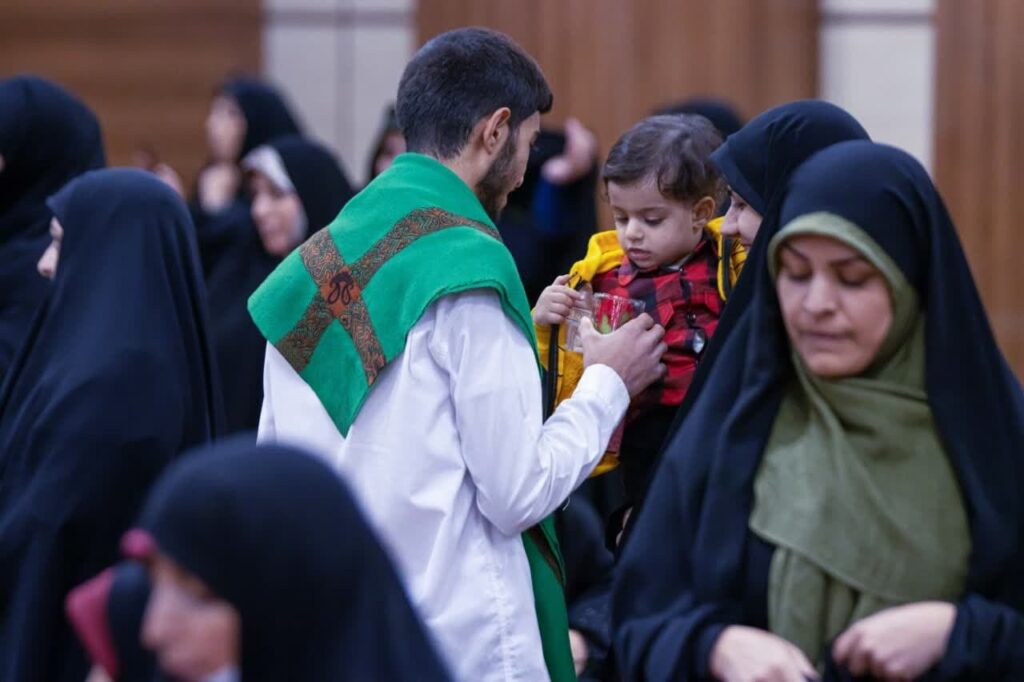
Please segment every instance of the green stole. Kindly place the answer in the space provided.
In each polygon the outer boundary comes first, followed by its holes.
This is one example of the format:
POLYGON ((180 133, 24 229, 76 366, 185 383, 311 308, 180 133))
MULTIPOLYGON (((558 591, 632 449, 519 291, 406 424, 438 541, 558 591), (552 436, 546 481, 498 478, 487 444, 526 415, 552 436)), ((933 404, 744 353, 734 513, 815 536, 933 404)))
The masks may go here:
MULTIPOLYGON (((346 205, 338 217, 285 259, 249 299, 249 311, 257 327, 315 392, 342 435, 346 435, 381 371, 404 350, 407 334, 433 302, 443 296, 484 287, 497 293, 504 311, 536 348, 534 330, 527 298, 512 258, 475 194, 459 177, 435 159, 417 154, 404 154, 396 158, 392 166, 346 205)), ((522 535, 529 563, 545 661, 554 682, 576 679, 568 639, 568 623, 563 588, 564 569, 551 517, 522 535)))
POLYGON ((965 586, 970 548, 969 527, 958 482, 936 429, 925 388, 924 316, 915 292, 891 258, 861 228, 833 214, 815 213, 793 220, 769 245, 770 267, 775 278, 778 246, 795 235, 813 234, 831 237, 855 249, 882 273, 889 286, 893 308, 892 324, 872 365, 859 376, 830 380, 814 376, 793 351, 796 380, 787 388, 755 481, 755 496, 750 529, 777 548, 770 567, 768 605, 769 629, 797 645, 811 661, 819 660, 827 643, 856 621, 891 606, 926 600, 956 600, 965 586))

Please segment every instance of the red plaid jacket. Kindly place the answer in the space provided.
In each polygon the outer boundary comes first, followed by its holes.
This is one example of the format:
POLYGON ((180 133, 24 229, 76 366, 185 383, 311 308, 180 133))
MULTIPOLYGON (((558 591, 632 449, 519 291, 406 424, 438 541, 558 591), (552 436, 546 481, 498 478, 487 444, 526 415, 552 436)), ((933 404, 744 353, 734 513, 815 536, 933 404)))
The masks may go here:
POLYGON ((592 286, 595 293, 605 293, 645 301, 645 311, 667 330, 664 339, 668 349, 663 359, 668 369, 666 376, 637 396, 631 404, 630 413, 657 405, 676 406, 681 403, 692 380, 699 356, 700 336, 708 340, 715 331, 723 304, 718 293, 717 278, 718 259, 712 240, 705 237, 678 270, 662 268, 648 272, 639 271, 625 256, 619 267, 593 277, 592 286))

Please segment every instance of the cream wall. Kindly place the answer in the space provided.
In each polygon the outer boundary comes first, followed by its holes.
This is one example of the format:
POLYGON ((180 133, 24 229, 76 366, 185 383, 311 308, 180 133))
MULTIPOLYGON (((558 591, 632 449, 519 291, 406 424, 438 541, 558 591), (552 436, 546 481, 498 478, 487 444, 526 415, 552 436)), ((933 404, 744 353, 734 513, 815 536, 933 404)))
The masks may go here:
POLYGON ((899 146, 913 154, 931 171, 933 152, 935 70, 935 33, 934 26, 935 0, 821 0, 821 20, 819 48, 819 91, 821 97, 846 108, 859 119, 875 140, 899 146))
POLYGON ((377 132, 385 106, 394 100, 401 73, 415 46, 414 0, 264 0, 263 70, 265 75, 280 86, 289 96, 312 134, 339 152, 353 182, 364 183, 369 148, 377 132))

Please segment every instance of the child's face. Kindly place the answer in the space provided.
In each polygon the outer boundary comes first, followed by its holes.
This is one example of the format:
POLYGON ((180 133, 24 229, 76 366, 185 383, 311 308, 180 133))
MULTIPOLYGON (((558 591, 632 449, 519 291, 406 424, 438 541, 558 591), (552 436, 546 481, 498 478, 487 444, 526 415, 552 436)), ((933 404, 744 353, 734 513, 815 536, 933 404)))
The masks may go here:
POLYGON ((713 213, 714 201, 709 197, 693 204, 672 199, 662 195, 654 178, 649 178, 626 186, 613 182, 607 182, 607 192, 615 223, 618 241, 634 265, 641 270, 650 270, 677 263, 696 248, 702 236, 702 231, 710 215, 704 217, 704 204, 708 204, 713 213))

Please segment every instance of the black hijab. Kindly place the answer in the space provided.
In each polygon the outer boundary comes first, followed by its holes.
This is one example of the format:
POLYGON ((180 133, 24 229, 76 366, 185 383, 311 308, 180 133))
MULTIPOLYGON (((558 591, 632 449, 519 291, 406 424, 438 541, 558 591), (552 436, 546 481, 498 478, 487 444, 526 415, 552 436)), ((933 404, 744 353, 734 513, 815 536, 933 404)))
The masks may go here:
POLYGON ((371 146, 371 152, 368 158, 367 171, 365 176, 367 184, 374 179, 378 174, 376 168, 377 160, 384 151, 385 145, 389 136, 396 133, 401 134, 402 132, 398 122, 394 104, 390 104, 383 114, 382 123, 374 140, 371 146))
MULTIPOLYGON (((227 420, 227 431, 231 433, 252 430, 257 427, 263 398, 263 369, 266 341, 251 320, 247 307, 248 298, 280 262, 282 258, 266 253, 252 218, 246 217, 247 228, 214 264, 207 277, 213 335, 217 359, 222 378, 227 420)), ((300 240, 331 222, 354 192, 339 161, 331 152, 321 145, 296 134, 274 139, 267 145, 277 153, 297 194, 306 217, 307 231, 300 240)))
MULTIPOLYGON (((217 93, 231 98, 239 105, 246 122, 245 136, 235 163, 239 163, 249 152, 276 137, 300 133, 300 127, 281 93, 274 87, 257 78, 241 76, 227 80, 220 87, 217 93)), ((209 274, 221 258, 230 256, 240 242, 244 244, 252 231, 253 225, 249 211, 248 195, 242 182, 233 201, 218 213, 207 213, 199 203, 197 190, 190 206, 198 235, 200 253, 205 273, 209 274)))
POLYGON ((300 133, 300 127, 281 93, 274 87, 257 78, 241 76, 230 79, 221 86, 220 93, 227 95, 234 99, 242 111, 246 121, 246 133, 238 159, 239 161, 252 150, 278 136, 300 133))
POLYGON ((94 114, 80 101, 56 85, 34 76, 17 76, 0 81, 0 153, 5 161, 0 176, 0 383, 29 326, 33 315, 45 297, 49 284, 36 273, 36 263, 49 243, 48 226, 52 214, 44 201, 76 175, 106 165, 100 128, 94 114))
POLYGON ((391 563, 341 479, 324 463, 298 450, 279 446, 254 446, 237 440, 195 453, 174 466, 161 480, 147 500, 139 525, 152 536, 158 549, 197 577, 238 611, 241 621, 241 679, 245 682, 264 680, 445 680, 449 679, 411 605, 391 563))
POLYGON ((739 131, 743 126, 742 118, 732 106, 723 100, 701 97, 696 97, 658 108, 652 114, 657 115, 697 114, 707 119, 718 129, 723 139, 739 131))
MULTIPOLYGON (((859 225, 893 259, 916 290, 926 317, 926 382, 929 404, 965 499, 973 545, 965 597, 938 678, 957 679, 978 662, 978 641, 982 647, 1003 645, 1019 652, 1024 634, 1006 644, 1006 633, 1024 625, 1008 626, 1005 608, 1024 610, 1024 510, 1018 493, 1024 485, 1021 462, 1024 439, 1024 398, 993 337, 951 219, 925 170, 904 151, 858 140, 835 145, 814 156, 795 173, 780 212, 780 225, 812 212, 827 211, 859 225)), ((750 259, 744 277, 753 294, 746 325, 733 331, 690 414, 672 442, 620 564, 614 608, 621 664, 630 676, 659 679, 700 675, 715 637, 725 624, 765 625, 765 545, 748 531, 754 479, 786 385, 794 374, 789 345, 765 256, 750 259)), ((996 679, 982 674, 974 679, 996 679)))
POLYGON ((116 651, 118 666, 117 682, 152 682, 156 676, 156 664, 155 655, 140 644, 141 629, 151 590, 148 573, 143 565, 134 561, 123 561, 114 568, 114 577, 106 607, 106 615, 112 641, 116 651))
MULTIPOLYGON (((799 165, 817 152, 839 142, 869 139, 865 130, 848 112, 827 102, 815 100, 802 100, 775 107, 754 118, 738 132, 730 136, 710 156, 731 188, 744 199, 762 216, 762 223, 748 255, 748 262, 764 260, 768 243, 780 227, 778 215, 789 179, 799 165)), ((699 395, 728 337, 736 328, 748 325, 750 321, 744 319, 751 304, 753 289, 748 277, 741 276, 730 296, 715 332, 702 356, 696 372, 666 440, 668 446, 699 395)))
POLYGON ((279 155, 289 178, 294 186, 306 217, 309 233, 313 233, 333 221, 347 201, 355 194, 339 159, 323 145, 298 135, 289 135, 273 139, 269 144, 279 155))
POLYGON ((64 229, 60 260, 48 300, 38 314, 0 392, 0 679, 81 679, 86 661, 62 616, 62 602, 68 590, 117 560, 118 540, 134 518, 150 484, 181 450, 207 442, 218 433, 220 400, 208 333, 205 299, 192 228, 186 208, 175 193, 149 173, 125 169, 92 171, 71 182, 47 202, 64 229))

